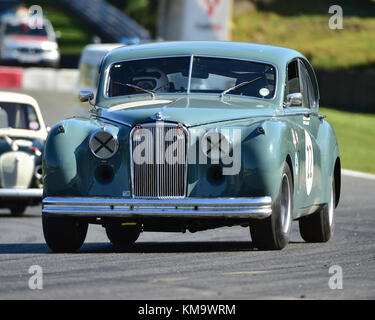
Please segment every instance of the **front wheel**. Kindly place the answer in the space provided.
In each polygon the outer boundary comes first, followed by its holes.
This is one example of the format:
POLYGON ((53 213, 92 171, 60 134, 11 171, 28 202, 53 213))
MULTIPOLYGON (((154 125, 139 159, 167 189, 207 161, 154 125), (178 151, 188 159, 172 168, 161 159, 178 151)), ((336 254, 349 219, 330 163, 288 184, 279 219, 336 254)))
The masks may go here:
POLYGON ((88 223, 83 222, 83 221, 68 217, 55 217, 43 215, 42 217, 43 229, 44 236, 47 244, 51 250, 57 253, 72 253, 78 250, 83 244, 87 234, 88 228, 88 223))
POLYGON ((120 224, 111 224, 107 226, 106 227, 106 233, 108 238, 112 244, 121 246, 122 245, 130 245, 136 242, 137 238, 138 239, 141 232, 140 226, 137 224, 122 224, 118 223, 120 224))
POLYGON ((280 188, 278 196, 272 206, 272 215, 268 218, 252 222, 250 229, 251 236, 254 247, 263 250, 282 250, 288 243, 290 234, 293 211, 293 183, 291 171, 288 164, 286 162, 284 165, 280 188))
POLYGON ((11 211, 11 215, 14 217, 19 217, 23 216, 27 207, 27 206, 21 203, 17 204, 14 204, 9 207, 10 211, 11 211))
POLYGON ((300 236, 307 242, 314 243, 328 242, 332 236, 334 232, 335 198, 335 183, 333 179, 330 188, 330 198, 329 202, 316 212, 300 219, 299 222, 300 236))

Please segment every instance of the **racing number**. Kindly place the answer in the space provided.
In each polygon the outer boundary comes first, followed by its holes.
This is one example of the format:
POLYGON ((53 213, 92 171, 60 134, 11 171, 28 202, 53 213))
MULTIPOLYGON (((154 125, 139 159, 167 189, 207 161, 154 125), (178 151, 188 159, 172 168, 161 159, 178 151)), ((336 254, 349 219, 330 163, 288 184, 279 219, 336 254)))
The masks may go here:
POLYGON ((307 177, 308 179, 312 179, 313 175, 313 158, 312 160, 313 153, 312 146, 310 145, 308 145, 306 149, 307 153, 307 177))
POLYGON ((305 129, 305 151, 306 171, 306 187, 307 195, 310 195, 312 187, 313 178, 314 164, 314 155, 312 143, 311 138, 308 132, 305 129))

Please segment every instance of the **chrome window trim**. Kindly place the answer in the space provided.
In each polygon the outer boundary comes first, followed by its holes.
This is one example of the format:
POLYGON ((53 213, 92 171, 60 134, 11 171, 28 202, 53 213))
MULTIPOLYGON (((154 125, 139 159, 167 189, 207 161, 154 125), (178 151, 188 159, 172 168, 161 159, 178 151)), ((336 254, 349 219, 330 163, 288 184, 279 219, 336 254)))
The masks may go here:
POLYGON ((256 99, 262 101, 274 101, 277 95, 279 75, 277 66, 273 63, 254 59, 239 58, 233 57, 216 56, 208 55, 198 55, 192 54, 190 55, 181 55, 161 56, 157 56, 127 59, 115 61, 108 65, 105 71, 104 76, 105 77, 104 81, 103 90, 102 94, 105 99, 110 100, 119 98, 124 97, 130 97, 135 96, 148 95, 147 93, 143 94, 110 97, 107 95, 109 83, 109 72, 113 65, 117 63, 121 63, 131 61, 147 60, 152 59, 175 58, 190 57, 190 62, 189 71, 187 92, 179 93, 180 92, 172 93, 163 93, 161 94, 174 95, 219 95, 216 93, 192 93, 190 92, 192 76, 192 73, 194 65, 194 58, 199 57, 205 58, 222 59, 243 61, 257 63, 265 64, 274 67, 275 71, 275 86, 274 93, 272 98, 261 98, 250 96, 239 95, 229 94, 225 96, 231 96, 252 99, 256 99))
POLYGON ((191 55, 189 70, 188 83, 187 94, 190 94, 191 88, 191 83, 192 75, 194 60, 194 55, 191 55))
MULTIPOLYGON (((289 64, 295 61, 297 61, 298 65, 298 70, 300 73, 300 63, 303 63, 308 72, 311 81, 314 88, 315 103, 315 107, 313 108, 308 108, 308 109, 313 111, 311 112, 319 113, 320 104, 319 106, 320 98, 320 96, 319 87, 316 76, 315 71, 309 61, 305 58, 301 56, 297 56, 287 61, 285 67, 286 77, 285 82, 282 86, 284 92, 283 97, 283 102, 285 106, 286 100, 286 90, 288 78, 288 68, 289 64)), ((299 73, 299 83, 300 87, 302 87, 301 78, 299 73)))

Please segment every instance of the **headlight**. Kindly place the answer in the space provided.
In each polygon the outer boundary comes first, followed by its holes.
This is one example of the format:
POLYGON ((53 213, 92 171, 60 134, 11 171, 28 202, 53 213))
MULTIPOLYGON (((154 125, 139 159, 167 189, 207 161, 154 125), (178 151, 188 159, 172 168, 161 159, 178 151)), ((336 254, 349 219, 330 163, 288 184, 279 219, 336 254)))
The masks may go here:
POLYGON ((92 134, 90 138, 89 147, 94 156, 102 160, 107 160, 114 156, 117 152, 119 147, 117 137, 102 128, 101 130, 96 131, 92 134))
POLYGON ((232 147, 231 142, 229 136, 229 130, 214 129, 209 131, 202 137, 201 144, 201 149, 205 156, 216 162, 221 159, 227 158, 231 151, 232 147))
POLYGON ((52 51, 57 49, 57 47, 56 43, 50 42, 43 42, 41 45, 41 49, 44 50, 48 51, 52 51))

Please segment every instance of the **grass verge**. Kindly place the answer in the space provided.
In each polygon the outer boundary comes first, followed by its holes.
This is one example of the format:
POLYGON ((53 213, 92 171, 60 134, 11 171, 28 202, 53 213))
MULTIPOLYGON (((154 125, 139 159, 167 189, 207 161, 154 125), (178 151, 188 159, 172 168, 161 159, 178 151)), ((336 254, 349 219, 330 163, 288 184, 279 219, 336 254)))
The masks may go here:
POLYGON ((375 114, 365 114, 342 111, 334 109, 320 108, 320 113, 327 115, 327 120, 334 128, 338 140, 342 163, 342 168, 370 173, 375 173, 375 114))
POLYGON ((296 49, 305 55, 312 63, 315 68, 326 69, 335 69, 357 67, 361 67, 371 65, 375 65, 375 16, 369 17, 347 16, 344 11, 343 29, 331 30, 328 24, 330 17, 327 6, 327 13, 313 14, 283 15, 275 12, 255 10, 250 12, 235 15, 233 22, 232 40, 239 41, 261 43, 286 47, 296 49))

